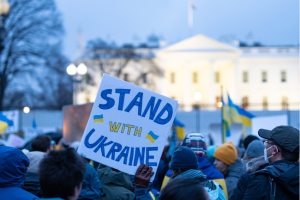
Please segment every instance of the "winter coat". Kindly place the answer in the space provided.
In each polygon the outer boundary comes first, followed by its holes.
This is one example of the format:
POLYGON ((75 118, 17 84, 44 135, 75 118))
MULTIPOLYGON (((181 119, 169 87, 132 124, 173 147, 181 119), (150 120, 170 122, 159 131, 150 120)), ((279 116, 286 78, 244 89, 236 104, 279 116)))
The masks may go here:
MULTIPOLYGON (((224 194, 225 194, 227 200, 227 188, 225 183, 223 174, 214 168, 214 165, 208 161, 209 160, 205 157, 197 157, 198 161, 198 169, 200 169, 205 176, 206 174, 206 178, 209 180, 213 180, 213 181, 218 183, 222 186, 224 194)), ((162 187, 161 190, 166 186, 170 179, 170 178, 173 174, 171 170, 168 170, 163 181, 162 187)))
POLYGON ((244 174, 240 177, 236 187, 231 194, 232 195, 228 198, 231 200, 243 200, 246 190, 248 185, 255 176, 250 174, 254 172, 260 170, 269 165, 265 160, 263 155, 262 157, 255 158, 249 161, 246 166, 246 172, 248 172, 244 174))
POLYGON ((251 199, 259 200, 263 200, 261 199, 267 200, 271 199, 271 183, 273 186, 273 191, 275 188, 275 200, 284 200, 299 199, 299 162, 292 162, 284 160, 279 160, 281 161, 276 161, 272 163, 268 166, 263 169, 253 173, 255 176, 248 186, 243 200, 253 200, 251 199))
POLYGON ((97 172, 100 180, 103 186, 103 192, 107 195, 101 199, 106 200, 116 199, 121 200, 131 200, 135 199, 140 200, 151 200, 151 199, 148 195, 148 188, 139 188, 135 190, 134 189, 130 179, 129 175, 123 172, 113 169, 110 167, 102 165, 99 165, 97 172))
POLYGON ((237 159, 235 163, 234 163, 228 167, 227 175, 225 176, 225 180, 227 188, 228 196, 230 197, 232 191, 236 188, 237 184, 238 181, 241 176, 245 173, 245 169, 244 165, 241 160, 242 159, 237 159))
POLYGON ((41 161, 44 157, 45 157, 46 153, 37 151, 33 151, 31 152, 25 150, 25 149, 23 150, 22 150, 28 158, 30 162, 30 164, 28 167, 27 173, 26 173, 24 181, 22 188, 27 191, 41 198, 42 196, 42 192, 40 186, 38 172, 38 168, 41 161))
POLYGON ((0 181, 0 199, 11 200, 35 200, 40 198, 22 189, 22 186, 27 169, 29 165, 29 161, 25 154, 21 151, 15 148, 4 146, 0 146, 0 174, 1 172, 0 181))
POLYGON ((104 194, 102 189, 102 185, 99 179, 98 175, 96 171, 91 165, 87 163, 86 166, 85 172, 82 184, 82 189, 80 194, 78 198, 78 200, 99 200, 104 194))
POLYGON ((202 184, 204 188, 207 192, 210 200, 226 200, 226 198, 223 192, 222 186, 219 184, 213 181, 206 179, 206 176, 199 170, 191 169, 189 170, 184 172, 176 176, 174 179, 181 178, 197 178, 201 179, 202 184))

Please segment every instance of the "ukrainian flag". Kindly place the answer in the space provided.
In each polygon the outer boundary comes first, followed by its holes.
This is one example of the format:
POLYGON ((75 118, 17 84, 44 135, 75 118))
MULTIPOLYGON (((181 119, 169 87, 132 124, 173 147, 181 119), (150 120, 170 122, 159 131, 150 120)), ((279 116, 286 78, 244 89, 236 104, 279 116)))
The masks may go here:
POLYGON ((146 138, 149 139, 150 142, 153 143, 157 140, 159 136, 154 134, 151 130, 147 135, 146 138))
POLYGON ((224 102, 223 97, 221 98, 222 102, 222 133, 223 143, 227 142, 226 141, 226 137, 229 137, 230 135, 230 129, 231 123, 228 112, 227 107, 224 102))
POLYGON ((99 115, 94 115, 94 123, 98 122, 103 123, 104 122, 103 119, 103 114, 99 115))
POLYGON ((255 117, 254 115, 244 109, 239 107, 240 106, 235 105, 230 98, 229 93, 228 95, 228 104, 230 108, 231 120, 233 122, 238 123, 242 123, 244 126, 251 127, 251 119, 255 117))
POLYGON ((7 117, 2 114, 2 112, 0 112, 0 136, 9 126, 13 126, 13 121, 8 119, 7 117))
POLYGON ((181 140, 183 140, 185 136, 184 130, 184 126, 185 127, 183 123, 180 122, 180 121, 175 118, 173 124, 173 129, 175 128, 177 135, 177 137, 181 140))

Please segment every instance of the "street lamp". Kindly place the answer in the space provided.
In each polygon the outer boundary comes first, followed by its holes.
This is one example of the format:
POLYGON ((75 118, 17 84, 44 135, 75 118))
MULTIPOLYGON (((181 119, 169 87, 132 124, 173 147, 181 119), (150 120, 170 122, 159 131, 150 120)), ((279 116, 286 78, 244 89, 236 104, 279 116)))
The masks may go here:
POLYGON ((72 62, 67 68, 66 70, 69 75, 72 76, 73 86, 73 104, 77 104, 77 98, 78 88, 78 84, 82 82, 83 78, 83 77, 87 72, 87 68, 84 63, 80 63, 77 68, 72 62))
POLYGON ((10 8, 10 7, 9 3, 5 0, 0 0, 0 15, 7 14, 9 12, 10 8))
POLYGON ((200 101, 202 98, 202 94, 199 92, 195 92, 194 94, 194 98, 197 103, 196 119, 196 130, 199 134, 200 132, 200 101))
POLYGON ((30 112, 30 108, 26 106, 26 107, 23 108, 23 112, 27 114, 30 112))

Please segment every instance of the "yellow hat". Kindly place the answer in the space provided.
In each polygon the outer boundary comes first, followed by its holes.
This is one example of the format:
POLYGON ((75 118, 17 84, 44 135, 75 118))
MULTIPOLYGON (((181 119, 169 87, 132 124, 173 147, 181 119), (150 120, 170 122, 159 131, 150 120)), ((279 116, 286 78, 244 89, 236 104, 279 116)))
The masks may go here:
POLYGON ((216 149, 214 153, 214 157, 219 160, 228 165, 232 165, 237 159, 237 151, 233 143, 232 142, 228 142, 223 144, 216 149))

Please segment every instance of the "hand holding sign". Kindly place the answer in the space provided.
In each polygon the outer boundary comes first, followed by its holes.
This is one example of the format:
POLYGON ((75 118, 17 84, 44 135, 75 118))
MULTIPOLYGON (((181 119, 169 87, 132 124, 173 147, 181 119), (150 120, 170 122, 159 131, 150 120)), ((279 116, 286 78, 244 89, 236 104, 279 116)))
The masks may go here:
POLYGON ((79 147, 78 153, 88 158, 129 174, 134 175, 138 167, 142 164, 146 164, 143 170, 149 170, 151 168, 150 172, 147 172, 147 179, 151 174, 152 168, 154 173, 156 172, 160 158, 178 107, 178 102, 174 100, 126 82, 108 75, 104 74, 99 90, 79 147))
POLYGON ((150 178, 155 174, 152 171, 153 168, 151 166, 150 168, 148 164, 145 164, 147 165, 141 164, 137 170, 137 171, 134 177, 135 183, 135 187, 138 188, 147 188, 149 184, 150 180, 150 178))

